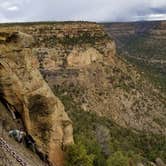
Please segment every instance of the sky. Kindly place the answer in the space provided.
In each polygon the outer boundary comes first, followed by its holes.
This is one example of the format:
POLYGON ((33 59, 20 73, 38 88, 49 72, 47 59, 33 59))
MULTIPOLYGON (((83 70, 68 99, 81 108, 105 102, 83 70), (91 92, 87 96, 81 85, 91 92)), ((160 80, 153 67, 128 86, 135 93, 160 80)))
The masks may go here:
POLYGON ((44 21, 86 21, 107 22, 119 22, 123 21, 156 20, 166 20, 166 0, 0 0, 0 22, 21 22, 44 21))

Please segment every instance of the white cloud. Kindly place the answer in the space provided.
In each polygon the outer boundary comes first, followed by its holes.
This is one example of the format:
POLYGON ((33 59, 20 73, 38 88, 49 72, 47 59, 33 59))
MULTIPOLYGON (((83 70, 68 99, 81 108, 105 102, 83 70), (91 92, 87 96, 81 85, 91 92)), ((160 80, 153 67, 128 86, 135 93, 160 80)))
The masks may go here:
POLYGON ((17 6, 10 6, 12 7, 8 7, 7 10, 11 11, 15 11, 19 10, 19 7, 17 6))
POLYGON ((166 14, 151 14, 147 16, 147 20, 166 20, 166 14))

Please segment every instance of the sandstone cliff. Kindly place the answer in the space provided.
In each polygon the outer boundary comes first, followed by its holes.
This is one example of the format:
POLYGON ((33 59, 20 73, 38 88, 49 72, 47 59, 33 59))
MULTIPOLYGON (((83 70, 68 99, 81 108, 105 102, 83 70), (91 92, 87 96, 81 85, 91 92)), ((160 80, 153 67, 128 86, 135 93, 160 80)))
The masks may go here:
POLYGON ((9 31, 5 31, 1 32, 0 57, 0 99, 9 110, 13 116, 20 114, 23 121, 28 134, 30 134, 36 142, 38 151, 48 156, 48 160, 55 165, 62 165, 63 159, 63 154, 62 147, 67 145, 73 143, 72 130, 72 123, 68 116, 64 110, 64 106, 57 97, 55 97, 45 81, 43 79, 38 69, 38 60, 34 56, 32 49, 34 42, 33 37, 23 33, 9 31))

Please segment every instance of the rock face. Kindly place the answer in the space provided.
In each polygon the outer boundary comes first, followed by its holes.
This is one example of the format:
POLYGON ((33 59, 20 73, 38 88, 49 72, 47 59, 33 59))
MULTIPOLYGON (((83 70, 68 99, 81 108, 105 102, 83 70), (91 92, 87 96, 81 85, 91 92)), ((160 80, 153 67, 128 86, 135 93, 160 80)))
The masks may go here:
POLYGON ((101 60, 102 60, 102 55, 96 50, 92 48, 90 48, 86 50, 83 53, 83 51, 81 52, 75 48, 74 48, 67 58, 67 62, 69 66, 78 67, 83 67, 91 64, 96 61, 101 60))
POLYGON ((12 114, 14 116, 15 114, 20 115, 24 123, 26 129, 28 133, 32 136, 36 143, 38 151, 48 156, 48 160, 54 165, 63 165, 63 154, 62 147, 73 143, 72 128, 72 123, 68 116, 64 110, 64 106, 57 97, 55 97, 51 90, 43 79, 38 69, 39 65, 38 60, 34 56, 33 52, 31 48, 34 43, 33 37, 24 33, 8 31, 0 32, 0 99, 12 114))

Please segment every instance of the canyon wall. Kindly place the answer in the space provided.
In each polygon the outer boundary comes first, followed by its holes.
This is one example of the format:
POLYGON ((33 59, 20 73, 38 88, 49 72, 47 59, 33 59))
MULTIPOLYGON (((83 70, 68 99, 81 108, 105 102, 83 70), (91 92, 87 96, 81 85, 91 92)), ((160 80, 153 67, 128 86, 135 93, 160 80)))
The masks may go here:
POLYGON ((144 22, 114 23, 110 23, 104 24, 105 28, 105 29, 115 41, 117 44, 117 51, 120 56, 123 57, 129 61, 129 63, 136 65, 139 69, 140 71, 144 73, 145 77, 148 77, 161 91, 165 93, 166 91, 166 81, 165 77, 166 71, 166 58, 165 54, 166 50, 166 21, 146 21, 144 22))

